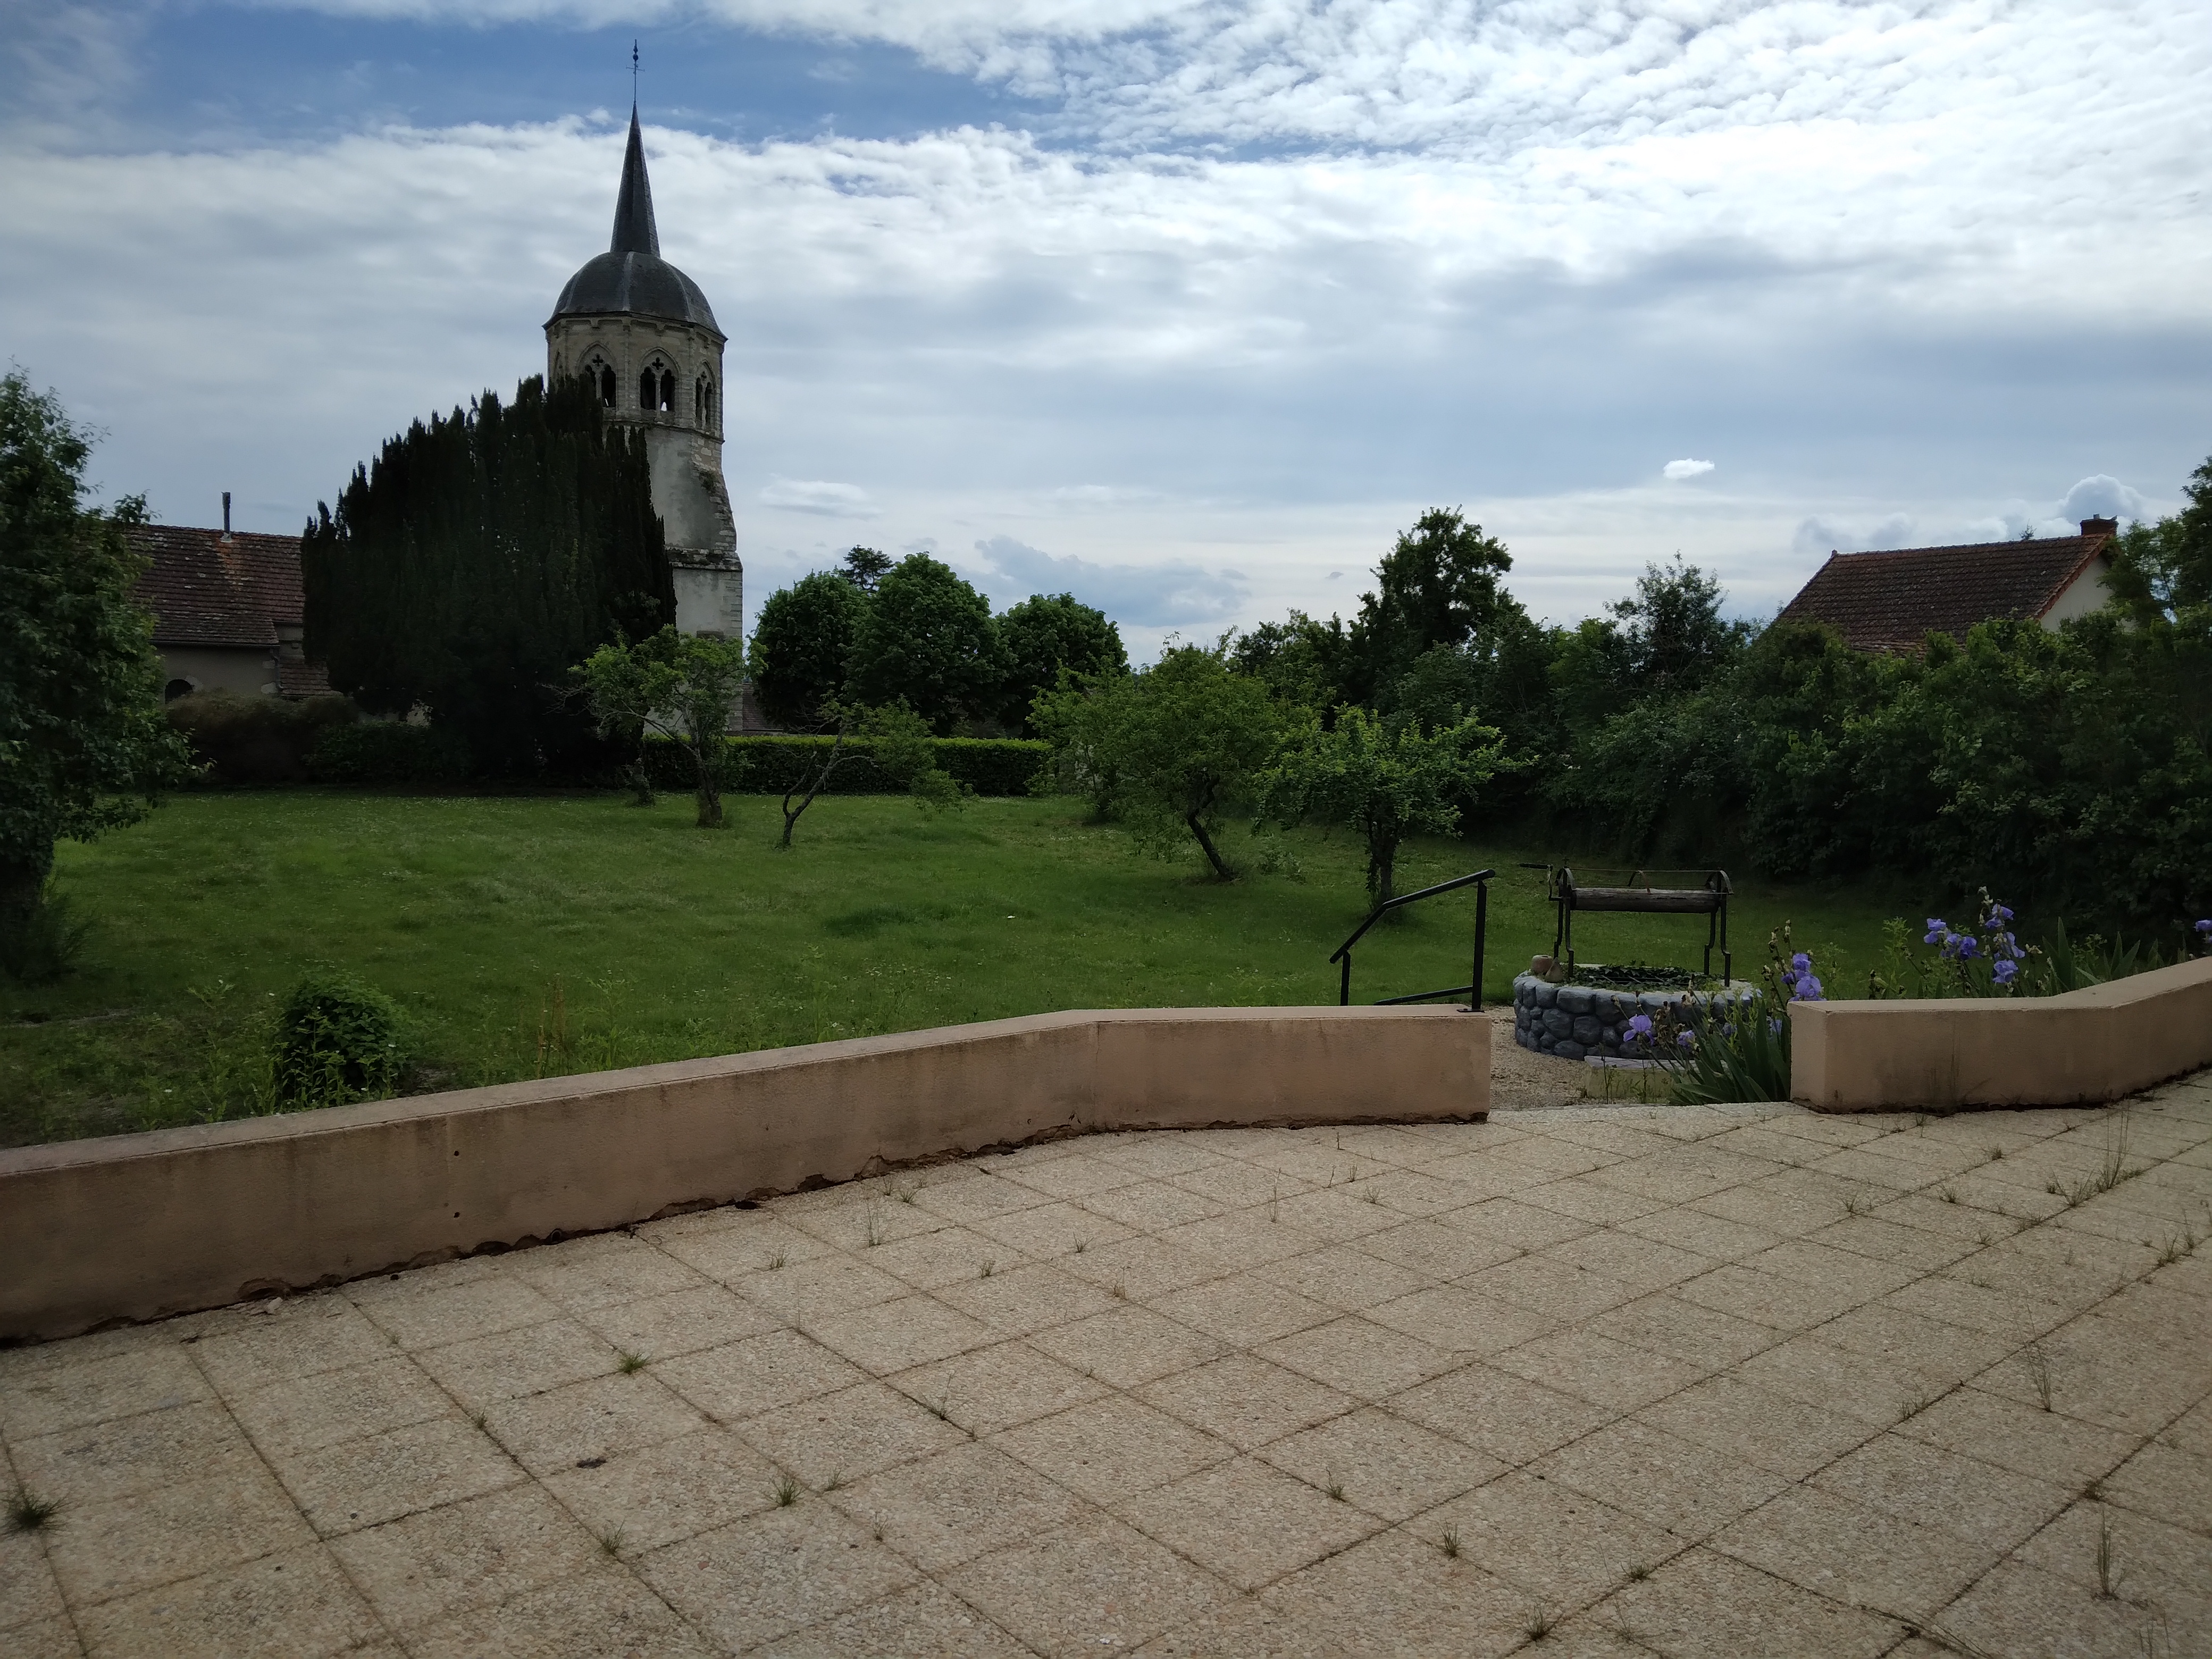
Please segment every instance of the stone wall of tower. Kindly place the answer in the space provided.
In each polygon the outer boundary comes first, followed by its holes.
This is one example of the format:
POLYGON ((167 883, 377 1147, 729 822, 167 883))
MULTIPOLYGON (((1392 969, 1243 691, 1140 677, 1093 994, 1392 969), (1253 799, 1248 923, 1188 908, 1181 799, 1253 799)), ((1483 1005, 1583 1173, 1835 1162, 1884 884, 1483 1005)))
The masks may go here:
POLYGON ((682 632, 738 636, 742 630, 742 567, 737 556, 734 520, 721 467, 723 410, 722 339, 711 331, 688 323, 623 313, 560 316, 547 325, 549 380, 612 373, 609 419, 645 432, 654 507, 664 523, 677 599, 677 625, 682 632), (646 406, 640 382, 648 370, 674 379, 673 409, 646 406))

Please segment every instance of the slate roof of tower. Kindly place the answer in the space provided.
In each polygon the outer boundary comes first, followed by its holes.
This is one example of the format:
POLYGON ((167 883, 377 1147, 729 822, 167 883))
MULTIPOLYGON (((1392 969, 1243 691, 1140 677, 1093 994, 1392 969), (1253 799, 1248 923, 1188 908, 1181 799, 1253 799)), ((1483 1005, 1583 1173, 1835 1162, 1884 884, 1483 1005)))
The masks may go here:
MULTIPOLYGON (((149 562, 136 587, 136 597, 155 614, 156 645, 278 650, 278 623, 300 626, 304 617, 300 538, 180 526, 151 525, 131 526, 127 530, 133 549, 149 562)), ((329 690, 326 672, 320 663, 279 660, 279 684, 287 696, 329 690)))
POLYGON ((638 114, 634 106, 609 252, 592 258, 568 280, 556 305, 554 317, 580 314, 629 314, 680 320, 721 333, 702 290, 678 269, 661 258, 638 114))
POLYGON ((1780 614, 1779 621, 1820 622, 1836 629, 1850 646, 1862 650, 1917 651, 1930 630, 1961 637, 1974 623, 2001 617, 2041 617, 2078 575, 2103 552, 2112 538, 2102 533, 2051 538, 1832 555, 1780 614))

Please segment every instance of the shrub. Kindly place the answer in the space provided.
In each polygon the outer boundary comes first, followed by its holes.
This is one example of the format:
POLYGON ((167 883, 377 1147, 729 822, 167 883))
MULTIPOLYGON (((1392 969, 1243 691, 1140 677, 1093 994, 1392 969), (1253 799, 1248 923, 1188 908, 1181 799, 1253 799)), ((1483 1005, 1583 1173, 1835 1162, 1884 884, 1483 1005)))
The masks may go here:
POLYGON ((26 911, 0 911, 0 972, 25 985, 49 984, 73 969, 89 928, 89 923, 73 917, 70 899, 57 894, 51 878, 41 891, 38 902, 26 911))
POLYGON ((164 710, 170 725, 185 737, 198 760, 211 767, 213 781, 228 784, 254 785, 300 781, 309 776, 309 756, 325 731, 353 723, 360 717, 349 698, 329 692, 295 701, 270 696, 249 696, 220 690, 191 694, 171 702, 164 710))
POLYGON ((1789 1100, 1791 1093, 1791 1025, 1787 1009, 1790 1002, 1822 1000, 1825 994, 1808 953, 1794 950, 1788 922, 1771 936, 1758 997, 1682 1006, 1662 1012, 1657 1020, 1638 1015, 1629 1026, 1666 1074, 1669 1097, 1679 1104, 1789 1100))
POLYGON ((309 975, 296 985, 279 1011, 272 1039, 274 1080, 278 1105, 286 1110, 387 1097, 397 1090, 405 1062, 400 1014, 396 1006, 380 992, 326 969, 309 975))
POLYGON ((353 786, 457 782, 468 775, 465 740, 451 732, 402 722, 364 721, 356 725, 325 727, 308 756, 308 775, 317 782, 353 786))

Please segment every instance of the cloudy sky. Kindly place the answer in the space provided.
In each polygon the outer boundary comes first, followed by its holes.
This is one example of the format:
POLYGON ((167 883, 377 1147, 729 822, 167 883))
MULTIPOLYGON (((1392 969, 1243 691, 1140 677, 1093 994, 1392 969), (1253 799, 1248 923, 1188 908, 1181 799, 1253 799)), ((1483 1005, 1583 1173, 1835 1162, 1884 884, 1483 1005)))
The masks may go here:
POLYGON ((2093 6, 2023 0, 0 0, 0 352, 108 434, 94 470, 111 494, 143 489, 168 522, 213 523, 228 487, 242 527, 288 532, 407 420, 543 368, 542 325, 567 274, 606 245, 635 39, 663 251, 704 287, 730 337, 727 453, 750 602, 855 542, 944 556, 1000 601, 1066 588, 1115 614, 1138 652, 1299 608, 1348 611, 1392 535, 1429 506, 1462 506, 1512 547, 1515 589, 1538 615, 1571 619, 1620 593, 1645 561, 1676 553, 1720 572, 1743 614, 1769 616, 1829 550, 2055 532, 2087 512, 2155 515, 2212 447, 2212 40, 2198 0, 2093 6))

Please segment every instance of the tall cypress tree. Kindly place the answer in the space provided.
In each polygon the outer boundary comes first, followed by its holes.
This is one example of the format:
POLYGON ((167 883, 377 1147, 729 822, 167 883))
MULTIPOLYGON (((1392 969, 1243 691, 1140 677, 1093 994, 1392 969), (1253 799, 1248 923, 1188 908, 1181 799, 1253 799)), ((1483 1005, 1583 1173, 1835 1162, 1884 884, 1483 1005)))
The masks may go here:
POLYGON ((564 694, 568 667, 618 635, 645 637, 674 618, 674 598, 661 524, 653 509, 644 437, 605 422, 598 398, 577 381, 547 387, 532 376, 505 405, 492 393, 396 436, 307 527, 302 544, 308 651, 326 661, 333 684, 373 711, 396 714, 427 705, 434 723, 462 733, 479 770, 510 775, 536 773, 588 740, 588 719, 564 694))

